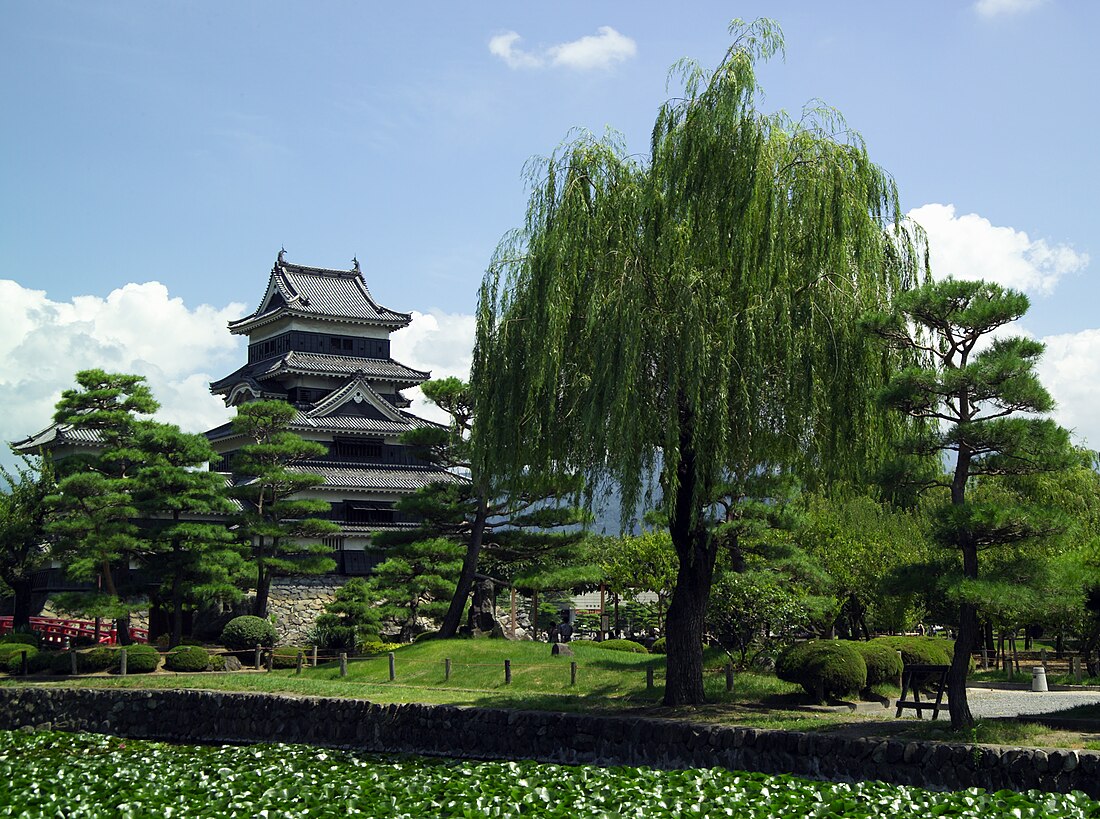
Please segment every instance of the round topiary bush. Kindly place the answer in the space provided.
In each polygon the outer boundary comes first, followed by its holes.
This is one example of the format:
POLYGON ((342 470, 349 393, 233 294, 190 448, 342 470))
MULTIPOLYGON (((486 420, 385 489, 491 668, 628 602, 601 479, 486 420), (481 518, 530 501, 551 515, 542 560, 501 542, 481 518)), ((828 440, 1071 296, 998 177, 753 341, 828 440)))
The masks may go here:
MULTIPOLYGON (((127 654, 127 674, 152 673, 160 664, 160 655, 154 646, 143 644, 134 644, 124 647, 127 654)), ((121 649, 116 649, 113 666, 115 671, 121 671, 121 649)))
POLYGON ((33 646, 25 644, 11 644, 16 646, 16 649, 6 656, 5 665, 7 672, 12 675, 17 675, 21 673, 22 665, 22 652, 26 651, 28 658, 28 672, 33 673, 37 670, 43 670, 48 664, 36 668, 36 658, 40 651, 33 646))
POLYGON ((661 637, 656 640, 650 648, 650 653, 655 654, 666 654, 666 637, 661 637))
POLYGON ((165 658, 165 669, 180 672, 203 672, 208 670, 210 666, 210 656, 206 649, 199 646, 180 646, 168 653, 165 658))
POLYGON ((783 680, 801 685, 806 692, 816 698, 824 697, 836 699, 856 697, 867 685, 867 666, 861 654, 850 642, 819 640, 795 645, 781 654, 776 663, 776 674, 783 680))
POLYGON ((867 666, 867 687, 882 684, 896 684, 902 674, 903 664, 896 650, 880 643, 858 641, 852 643, 862 656, 867 666))
POLYGON ((256 616, 245 615, 232 619, 226 625, 221 634, 221 643, 231 650, 242 651, 255 648, 257 644, 267 647, 273 647, 277 634, 274 626, 270 621, 256 616))
POLYGON ((18 656, 22 651, 30 649, 36 652, 37 648, 32 645, 24 643, 4 643, 0 645, 0 663, 6 663, 9 657, 14 656, 18 656))
POLYGON ((35 632, 22 630, 18 630, 4 635, 0 635, 0 645, 9 644, 14 644, 31 645, 37 648, 41 648, 41 638, 39 634, 35 632))
POLYGON ((597 647, 607 650, 644 654, 648 654, 649 652, 644 645, 627 639, 612 639, 596 643, 597 647))
POLYGON ((78 673, 95 673, 109 670, 116 663, 115 651, 107 646, 97 646, 89 650, 78 652, 77 657, 78 673))
POLYGON ((901 651, 905 665, 920 664, 943 665, 951 664, 951 656, 947 649, 944 641, 937 638, 901 636, 885 636, 875 638, 870 641, 870 645, 882 645, 894 651, 901 651))

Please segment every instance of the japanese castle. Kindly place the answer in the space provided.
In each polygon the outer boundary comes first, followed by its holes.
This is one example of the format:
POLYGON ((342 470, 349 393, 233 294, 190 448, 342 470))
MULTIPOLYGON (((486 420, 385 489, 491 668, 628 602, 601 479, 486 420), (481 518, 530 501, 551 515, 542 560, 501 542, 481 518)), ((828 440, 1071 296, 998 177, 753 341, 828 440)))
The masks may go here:
MULTIPOLYGON (((410 401, 400 392, 426 381, 430 374, 401 364, 390 357, 390 334, 410 324, 411 314, 392 311, 374 301, 356 260, 350 270, 335 270, 291 264, 280 250, 259 306, 252 314, 229 323, 230 333, 248 336, 247 364, 209 386, 212 393, 223 396, 228 407, 259 399, 282 399, 298 410, 290 431, 327 446, 327 454, 294 467, 323 476, 325 482, 299 496, 323 499, 332 505, 331 519, 341 527, 340 534, 327 539, 341 575, 364 575, 383 558, 369 546, 372 532, 416 525, 394 509, 395 501, 433 482, 460 480, 451 473, 418 459, 400 440, 403 432, 434 424, 409 412, 410 401)), ((227 423, 205 433, 222 459, 210 467, 227 472, 234 453, 247 441, 227 423)))

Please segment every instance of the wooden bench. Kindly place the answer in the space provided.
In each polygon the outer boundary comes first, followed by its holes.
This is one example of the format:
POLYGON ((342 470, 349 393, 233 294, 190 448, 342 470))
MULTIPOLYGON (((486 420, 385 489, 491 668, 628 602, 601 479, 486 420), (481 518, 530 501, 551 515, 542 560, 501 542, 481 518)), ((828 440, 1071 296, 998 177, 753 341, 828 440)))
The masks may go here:
POLYGON ((913 664, 905 666, 903 672, 903 685, 900 699, 896 703, 897 710, 896 717, 901 717, 904 708, 916 709, 918 718, 923 718, 923 709, 932 708, 932 720, 936 719, 940 710, 946 685, 946 679, 950 665, 913 664), (930 682, 935 685, 935 701, 920 701, 920 688, 930 682), (911 691, 913 696, 912 701, 905 701, 906 694, 911 691))

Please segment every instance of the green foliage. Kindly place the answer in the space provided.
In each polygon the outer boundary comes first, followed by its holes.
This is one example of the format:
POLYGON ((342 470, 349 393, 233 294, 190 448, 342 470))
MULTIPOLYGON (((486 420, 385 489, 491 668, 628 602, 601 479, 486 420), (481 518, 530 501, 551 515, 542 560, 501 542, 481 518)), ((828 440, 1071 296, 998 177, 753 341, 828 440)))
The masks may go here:
POLYGON ((326 501, 293 498, 295 494, 324 482, 323 477, 308 470, 308 459, 323 456, 327 451, 322 444, 306 440, 288 429, 298 411, 285 401, 251 401, 240 407, 233 423, 234 431, 253 441, 240 448, 232 466, 235 483, 229 493, 243 504, 243 510, 237 519, 240 534, 249 545, 249 557, 256 571, 254 615, 266 616, 271 579, 277 576, 310 575, 329 571, 336 566, 321 538, 341 531, 336 523, 313 516, 327 514, 331 507, 326 501))
POLYGON ((143 644, 134 644, 114 650, 115 655, 112 669, 118 672, 121 668, 121 652, 125 649, 127 658, 127 673, 141 674, 154 672, 160 664, 160 655, 154 646, 143 644))
POLYGON ((165 657, 164 665, 167 670, 179 672, 200 672, 208 670, 211 665, 211 658, 209 653, 206 649, 199 646, 180 646, 169 652, 165 657))
POLYGON ((900 679, 903 669, 903 660, 898 654, 897 650, 880 642, 853 641, 852 644, 864 659, 867 669, 867 687, 883 684, 894 684, 900 679))
POLYGON ((40 670, 47 666, 44 665, 37 669, 34 667, 33 662, 40 653, 38 649, 33 646, 21 646, 17 651, 13 651, 8 655, 5 666, 8 673, 15 676, 21 672, 22 652, 26 650, 28 661, 28 669, 31 674, 36 670, 40 670))
POLYGON ((814 600, 803 590, 775 571, 767 570, 753 570, 740 573, 730 571, 722 572, 713 586, 707 610, 707 627, 709 632, 728 652, 739 651, 741 666, 746 665, 750 652, 756 649, 773 649, 792 641, 796 634, 805 631, 812 621, 815 609, 814 600))
POLYGON ((52 467, 45 458, 21 456, 21 462, 13 472, 0 465, 0 477, 6 485, 0 495, 0 589, 5 584, 13 594, 14 625, 18 628, 27 628, 31 609, 31 590, 34 574, 49 565, 50 551, 46 543, 46 528, 50 507, 46 500, 55 489, 55 481, 52 467))
POLYGON ((325 606, 325 612, 318 617, 315 626, 314 643, 323 649, 354 654, 361 643, 377 639, 381 615, 377 605, 377 593, 370 583, 362 578, 353 578, 337 590, 332 601, 325 606))
POLYGON ((38 650, 36 646, 26 643, 10 642, 12 643, 0 643, 0 664, 5 663, 12 656, 19 656, 23 650, 32 649, 38 650))
POLYGON ((655 654, 666 654, 666 637, 661 637, 654 641, 654 642, 650 648, 650 653, 655 654))
POLYGON ((116 664, 116 650, 106 646, 98 646, 89 650, 77 652, 77 667, 79 673, 92 673, 106 671, 116 664))
POLYGON ((641 654, 648 654, 649 650, 643 645, 634 641, 623 639, 610 639, 594 644, 600 648, 606 650, 618 651, 641 654))
POLYGON ((245 615, 234 618, 227 623, 222 632, 220 640, 223 645, 232 650, 241 651, 255 648, 258 644, 267 647, 272 647, 278 635, 273 624, 267 619, 251 615, 245 615))
POLYGON ((0 636, 0 645, 11 644, 16 644, 31 645, 39 648, 41 644, 41 637, 37 632, 27 631, 15 631, 0 636))
MULTIPOLYGON (((503 816, 643 816, 659 819, 681 816, 687 807, 701 805, 703 814, 741 816, 841 816, 857 818, 888 815, 900 819, 951 816, 966 819, 1012 816, 1066 819, 1093 815, 1096 803, 1079 792, 1068 794, 977 790, 938 792, 880 782, 830 783, 790 776, 710 769, 667 770, 631 767, 568 766, 527 761, 494 762, 406 757, 391 759, 352 752, 292 745, 186 746, 89 734, 0 732, 0 776, 7 785, 0 793, 0 812, 27 813, 28 807, 46 803, 61 816, 99 811, 96 815, 122 816, 135 804, 147 815, 182 813, 196 817, 287 814, 288 800, 299 815, 330 815, 336 802, 348 813, 376 816, 461 815, 459 810, 441 814, 439 805, 492 805, 503 816)), ((483 815, 482 808, 472 807, 468 815, 483 815)))
POLYGON ((447 611, 453 595, 465 548, 445 538, 433 538, 392 546, 388 558, 376 567, 370 581, 370 588, 380 603, 379 612, 384 620, 395 623, 399 631, 399 642, 410 643, 418 631, 417 620, 421 617, 437 620, 447 611))
POLYGON ((900 651, 905 665, 920 664, 945 665, 950 663, 952 655, 949 641, 932 637, 884 636, 873 639, 869 644, 882 646, 892 651, 900 651))
POLYGON ((273 649, 272 668, 284 669, 295 668, 297 664, 297 660, 299 653, 303 654, 303 659, 309 654, 308 650, 302 647, 290 646, 281 646, 273 649))
POLYGON ((868 673, 867 666, 860 652, 850 642, 821 640, 802 643, 791 646, 778 656, 775 673, 780 679, 801 685, 808 694, 814 697, 822 695, 827 698, 842 699, 855 697, 868 685, 868 673))

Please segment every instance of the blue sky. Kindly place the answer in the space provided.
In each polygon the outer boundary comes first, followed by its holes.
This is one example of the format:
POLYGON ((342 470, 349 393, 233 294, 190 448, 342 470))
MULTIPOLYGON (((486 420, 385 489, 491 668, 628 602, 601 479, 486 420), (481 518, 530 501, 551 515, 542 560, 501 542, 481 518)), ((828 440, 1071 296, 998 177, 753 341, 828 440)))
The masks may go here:
POLYGON ((730 17, 773 16, 784 29, 788 54, 761 69, 767 107, 796 112, 813 97, 837 107, 866 139, 873 157, 897 178, 904 206, 928 222, 937 275, 999 277, 1031 294, 1034 306, 1022 327, 1052 346, 1045 374, 1064 410, 1061 419, 1098 446, 1100 429, 1090 384, 1099 380, 1100 320, 1095 313, 1100 211, 1089 203, 1098 185, 1095 92, 1100 66, 1094 41, 1100 6, 1087 0, 931 0, 920 4, 786 1, 721 3, 497 2, 419 4, 235 2, 6 2, 0 10, 0 333, 0 382, 26 399, 0 425, 3 437, 19 437, 45 425, 53 401, 80 365, 147 372, 172 419, 198 429, 222 412, 202 385, 238 366, 242 346, 219 327, 255 306, 280 246, 292 261, 345 268, 356 255, 378 300, 419 316, 402 349, 410 364, 460 373, 466 358, 477 288, 496 242, 523 219, 526 159, 550 152, 576 127, 621 130, 631 149, 643 154, 671 63, 686 55, 711 68, 726 50, 730 17))

